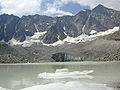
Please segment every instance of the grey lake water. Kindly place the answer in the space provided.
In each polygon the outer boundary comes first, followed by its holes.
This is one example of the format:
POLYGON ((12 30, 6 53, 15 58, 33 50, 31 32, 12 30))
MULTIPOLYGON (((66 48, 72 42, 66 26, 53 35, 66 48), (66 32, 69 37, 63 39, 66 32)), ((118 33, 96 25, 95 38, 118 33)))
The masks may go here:
POLYGON ((70 62, 68 63, 50 63, 32 64, 12 64, 0 65, 0 90, 42 90, 119 90, 120 86, 120 62, 79 62, 73 63, 75 62, 70 62))

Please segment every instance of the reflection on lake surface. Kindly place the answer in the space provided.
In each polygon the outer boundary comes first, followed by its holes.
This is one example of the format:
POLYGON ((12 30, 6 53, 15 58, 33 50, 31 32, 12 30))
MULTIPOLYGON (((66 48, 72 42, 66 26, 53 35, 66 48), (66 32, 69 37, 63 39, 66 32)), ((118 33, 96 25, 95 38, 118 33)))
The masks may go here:
POLYGON ((21 90, 19 89, 26 90, 115 90, 114 87, 120 87, 120 62, 103 62, 105 63, 99 62, 95 63, 89 62, 83 62, 79 63, 78 62, 74 63, 52 63, 46 64, 31 64, 7 65, 0 65, 0 90, 7 90, 2 88, 5 88, 15 90, 21 90))

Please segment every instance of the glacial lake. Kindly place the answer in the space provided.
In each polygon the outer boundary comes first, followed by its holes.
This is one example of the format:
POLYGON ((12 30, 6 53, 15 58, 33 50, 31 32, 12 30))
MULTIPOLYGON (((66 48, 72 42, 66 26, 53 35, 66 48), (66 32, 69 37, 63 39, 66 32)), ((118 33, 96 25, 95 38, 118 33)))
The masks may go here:
POLYGON ((0 67, 0 90, 42 90, 120 90, 120 62, 69 62, 63 63, 57 62, 59 63, 50 63, 32 64, 1 64, 0 67), (118 87, 118 89, 116 89, 113 87, 118 87))

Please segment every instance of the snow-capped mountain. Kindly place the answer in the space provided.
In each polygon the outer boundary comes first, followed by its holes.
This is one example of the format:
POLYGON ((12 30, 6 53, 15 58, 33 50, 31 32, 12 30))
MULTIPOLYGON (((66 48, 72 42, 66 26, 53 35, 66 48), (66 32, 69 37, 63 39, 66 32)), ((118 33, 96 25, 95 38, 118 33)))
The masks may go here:
POLYGON ((114 9, 107 8, 100 4, 93 9, 91 10, 80 11, 79 13, 74 16, 73 16, 53 17, 37 15, 34 15, 24 16, 20 18, 16 16, 4 14, 2 15, 0 15, 0 41, 4 41, 12 45, 21 45, 25 47, 28 46, 32 45, 34 43, 40 43, 44 45, 51 45, 55 46, 56 45, 60 45, 66 43, 74 43, 83 42, 91 40, 94 40, 96 37, 110 34, 115 32, 119 30, 120 20, 120 11, 112 10, 114 9))

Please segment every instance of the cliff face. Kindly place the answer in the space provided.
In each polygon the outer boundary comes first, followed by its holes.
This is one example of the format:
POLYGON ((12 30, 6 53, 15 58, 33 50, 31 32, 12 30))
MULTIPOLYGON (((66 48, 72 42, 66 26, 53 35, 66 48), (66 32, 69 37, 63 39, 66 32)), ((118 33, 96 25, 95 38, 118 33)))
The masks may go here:
POLYGON ((54 43, 60 40, 63 40, 69 36, 74 38, 80 36, 78 35, 85 34, 90 35, 92 30, 93 30, 96 32, 106 31, 107 30, 119 25, 120 21, 120 11, 118 11, 104 7, 103 5, 97 5, 93 10, 89 10, 81 11, 77 14, 75 16, 71 16, 55 17, 54 18, 52 17, 36 15, 22 16, 24 17, 20 18, 16 16, 3 14, 4 15, 0 15, 0 40, 3 40, 7 42, 12 39, 14 38, 16 40, 22 42, 26 40, 27 36, 32 36, 37 32, 42 32, 46 31, 47 32, 44 36, 43 34, 41 41, 48 44, 54 43))
POLYGON ((46 16, 35 15, 31 16, 30 15, 28 16, 23 16, 19 21, 17 26, 15 35, 14 36, 15 39, 22 42, 25 41, 27 36, 33 36, 35 32, 41 32, 48 31, 50 28, 55 22, 54 18, 46 16))
POLYGON ((92 30, 96 30, 98 32, 103 31, 107 31, 105 30, 110 29, 114 27, 115 26, 119 26, 120 20, 120 12, 118 11, 116 11, 112 9, 107 8, 101 5, 98 5, 98 6, 94 8, 90 14, 88 20, 87 18, 86 24, 84 30, 85 28, 85 33, 88 34, 90 34, 91 29, 92 30))
POLYGON ((0 15, 0 41, 3 40, 7 42, 12 39, 16 31, 16 27, 18 22, 20 19, 19 17, 11 15, 3 14, 4 15, 0 15))

